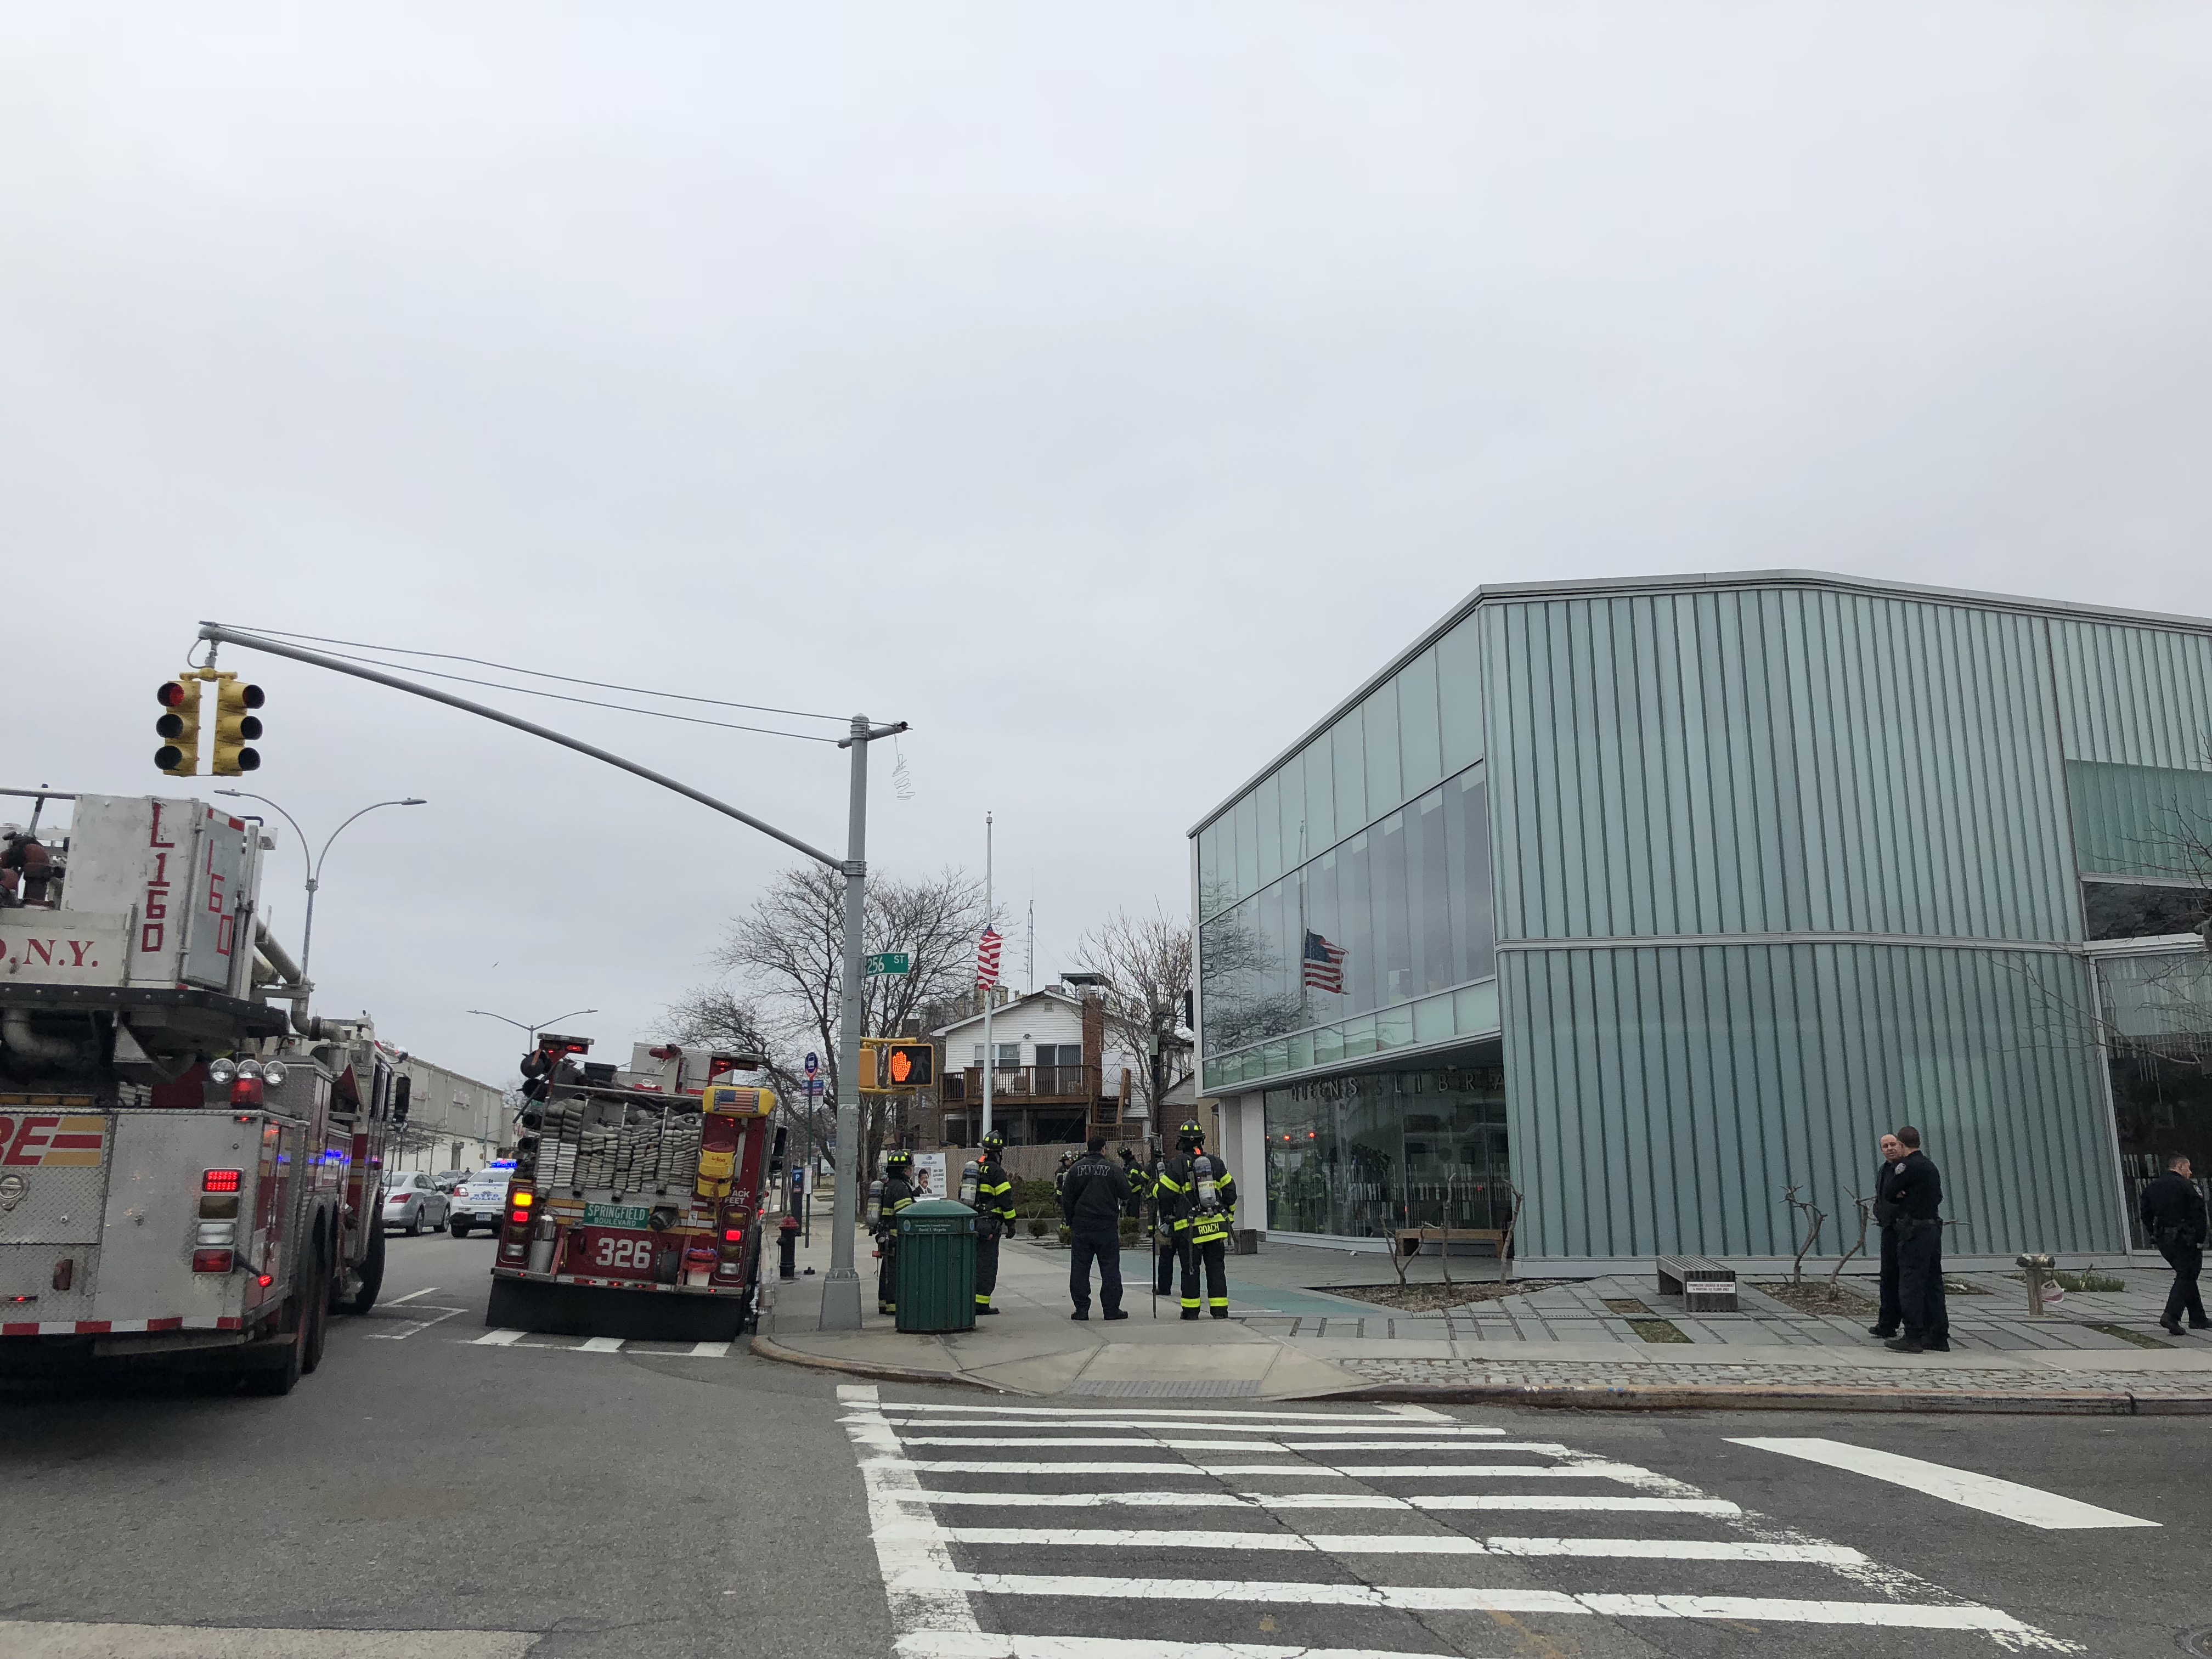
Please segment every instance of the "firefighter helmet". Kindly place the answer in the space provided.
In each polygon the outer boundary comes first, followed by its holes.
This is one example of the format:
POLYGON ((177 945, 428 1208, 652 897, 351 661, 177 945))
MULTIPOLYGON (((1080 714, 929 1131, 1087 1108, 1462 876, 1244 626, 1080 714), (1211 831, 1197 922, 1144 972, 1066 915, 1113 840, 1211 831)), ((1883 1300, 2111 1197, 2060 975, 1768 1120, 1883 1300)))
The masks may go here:
POLYGON ((887 1154, 885 1163, 887 1170, 893 1172, 903 1171, 910 1168, 912 1164, 912 1152, 904 1150, 894 1149, 887 1154))
POLYGON ((1003 1133, 994 1130, 982 1137, 981 1146, 986 1152, 996 1152, 1002 1151, 1007 1143, 1003 1133))
POLYGON ((1187 1150, 1203 1142, 1204 1132, 1200 1124, 1194 1120, 1186 1120, 1179 1127, 1177 1133, 1177 1143, 1180 1149, 1187 1150))

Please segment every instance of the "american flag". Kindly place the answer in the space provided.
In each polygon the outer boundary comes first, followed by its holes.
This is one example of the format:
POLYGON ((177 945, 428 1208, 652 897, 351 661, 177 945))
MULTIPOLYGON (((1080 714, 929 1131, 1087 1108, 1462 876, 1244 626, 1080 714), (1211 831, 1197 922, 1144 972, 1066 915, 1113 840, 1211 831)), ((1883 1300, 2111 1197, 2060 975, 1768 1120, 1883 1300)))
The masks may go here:
POLYGON ((987 990, 996 986, 999 981, 1002 937, 994 927, 987 927, 980 940, 977 966, 977 987, 979 990, 987 990))
POLYGON ((1317 933, 1309 930, 1305 933, 1302 966, 1304 986, 1340 994, 1344 994, 1342 963, 1347 953, 1345 949, 1333 944, 1317 933))

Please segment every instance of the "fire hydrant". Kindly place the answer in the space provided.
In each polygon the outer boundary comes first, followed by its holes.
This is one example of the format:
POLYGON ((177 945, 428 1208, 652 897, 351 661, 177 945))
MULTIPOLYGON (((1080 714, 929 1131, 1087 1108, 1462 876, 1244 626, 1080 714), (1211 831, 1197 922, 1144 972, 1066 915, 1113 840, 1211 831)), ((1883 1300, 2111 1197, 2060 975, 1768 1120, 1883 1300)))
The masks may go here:
POLYGON ((2016 1257, 2016 1262, 2023 1270, 2027 1289, 2027 1310, 2030 1317, 2042 1317, 2045 1312, 2045 1294, 2050 1281, 2049 1276, 2055 1268, 2055 1257, 2047 1254, 2021 1254, 2016 1257))
POLYGON ((779 1278, 783 1280, 792 1280, 797 1277, 795 1254, 801 1224, 795 1216, 786 1214, 779 1225, 779 1246, 780 1253, 779 1278))

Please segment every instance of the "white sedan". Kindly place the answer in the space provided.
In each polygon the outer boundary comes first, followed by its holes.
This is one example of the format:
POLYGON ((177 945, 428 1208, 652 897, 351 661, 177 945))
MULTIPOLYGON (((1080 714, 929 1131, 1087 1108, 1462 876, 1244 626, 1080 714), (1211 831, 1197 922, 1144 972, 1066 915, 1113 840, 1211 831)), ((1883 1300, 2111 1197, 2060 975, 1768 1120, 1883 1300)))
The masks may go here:
POLYGON ((397 1227, 413 1237, 427 1227, 434 1230, 445 1227, 450 1208, 447 1196, 437 1190, 429 1174, 419 1170, 386 1175, 382 1224, 387 1231, 397 1227))

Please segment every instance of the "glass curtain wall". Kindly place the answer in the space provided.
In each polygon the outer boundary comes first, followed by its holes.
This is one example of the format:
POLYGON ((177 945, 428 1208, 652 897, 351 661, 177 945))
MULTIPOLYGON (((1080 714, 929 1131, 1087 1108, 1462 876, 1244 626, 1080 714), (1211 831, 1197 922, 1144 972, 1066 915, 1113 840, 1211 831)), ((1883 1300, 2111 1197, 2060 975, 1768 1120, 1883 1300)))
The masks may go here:
POLYGON ((2212 1191, 2212 960, 2198 951, 2103 958, 2099 964, 2117 1132, 2128 1203, 2126 1220, 2135 1249, 2154 1248, 2139 1223, 2138 1200, 2142 1187, 2161 1172, 2174 1152, 2189 1155, 2200 1190, 2212 1191))
POLYGON ((1511 1208, 1501 1045, 1479 1046, 1467 1066, 1356 1074, 1264 1092, 1269 1230, 1351 1237, 1385 1236, 1396 1228, 1427 1225, 1504 1229, 1511 1208))

